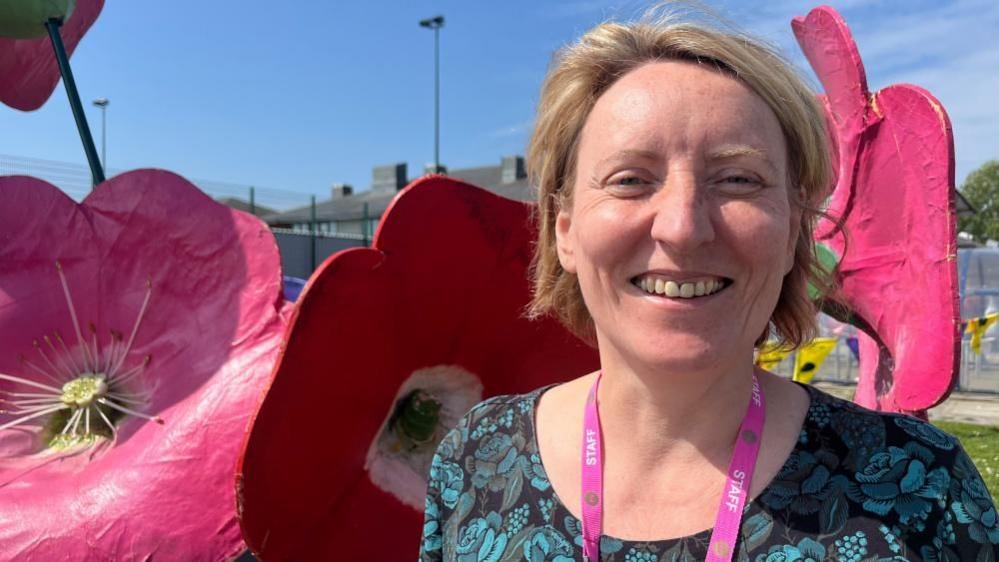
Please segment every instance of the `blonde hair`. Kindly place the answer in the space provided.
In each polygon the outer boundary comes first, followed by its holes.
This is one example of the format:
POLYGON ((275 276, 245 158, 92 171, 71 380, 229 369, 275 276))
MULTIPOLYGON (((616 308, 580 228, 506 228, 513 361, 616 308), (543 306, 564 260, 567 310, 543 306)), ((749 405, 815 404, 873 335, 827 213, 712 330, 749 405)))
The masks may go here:
POLYGON ((816 308, 808 292, 809 282, 824 295, 833 291, 832 277, 819 266, 812 239, 813 227, 832 182, 831 157, 823 110, 809 87, 774 49, 744 34, 653 12, 635 23, 604 23, 593 28, 575 42, 557 53, 543 83, 536 121, 527 152, 528 173, 538 192, 539 235, 532 268, 533 298, 526 313, 533 318, 554 313, 568 329, 586 341, 594 342, 593 320, 585 306, 576 276, 562 269, 556 250, 555 223, 559 211, 571 205, 577 151, 582 128, 597 99, 620 77, 647 62, 681 60, 709 64, 743 82, 775 113, 785 138, 788 155, 789 201, 802 211, 793 267, 784 278, 780 296, 767 329, 758 337, 757 344, 766 340, 771 329, 784 347, 796 347, 812 338, 816 331, 816 308))

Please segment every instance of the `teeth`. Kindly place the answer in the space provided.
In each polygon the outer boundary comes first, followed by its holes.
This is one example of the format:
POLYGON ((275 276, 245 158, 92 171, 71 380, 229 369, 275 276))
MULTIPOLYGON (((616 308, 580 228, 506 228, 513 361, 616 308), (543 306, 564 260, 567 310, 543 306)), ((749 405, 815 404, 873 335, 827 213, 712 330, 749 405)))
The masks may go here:
POLYGON ((666 281, 665 284, 665 289, 664 294, 668 297, 676 297, 680 295, 680 290, 678 284, 672 281, 666 281))
POLYGON ((663 295, 669 298, 682 298, 686 299, 710 295, 722 289, 724 285, 722 281, 715 279, 704 281, 678 283, 674 281, 650 276, 644 276, 635 283, 646 293, 663 295))

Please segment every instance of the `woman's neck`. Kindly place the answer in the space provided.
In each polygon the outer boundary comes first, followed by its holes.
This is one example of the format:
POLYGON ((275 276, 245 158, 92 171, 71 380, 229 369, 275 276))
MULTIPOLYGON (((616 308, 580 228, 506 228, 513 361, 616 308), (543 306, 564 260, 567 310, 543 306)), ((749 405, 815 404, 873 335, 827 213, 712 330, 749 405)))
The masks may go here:
POLYGON ((627 459, 651 469, 657 466, 681 466, 706 460, 724 470, 730 456, 735 436, 747 410, 752 390, 753 363, 751 355, 740 362, 729 365, 713 365, 712 369, 699 372, 641 372, 614 358, 601 356, 603 366, 598 401, 607 458, 627 459))

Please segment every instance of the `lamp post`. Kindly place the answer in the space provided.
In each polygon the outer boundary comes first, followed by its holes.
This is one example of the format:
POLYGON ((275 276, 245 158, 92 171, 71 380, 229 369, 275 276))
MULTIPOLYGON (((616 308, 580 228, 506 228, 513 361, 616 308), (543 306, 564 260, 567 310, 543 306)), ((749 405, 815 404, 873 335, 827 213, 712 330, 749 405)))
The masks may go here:
POLYGON ((106 172, 107 168, 106 163, 106 109, 109 104, 109 99, 102 97, 92 101, 93 105, 101 108, 102 114, 101 161, 102 167, 106 172))
POLYGON ((435 57, 435 130, 434 153, 434 173, 440 173, 441 169, 439 155, 439 30, 444 24, 444 17, 439 15, 434 17, 421 20, 419 23, 421 27, 432 29, 434 33, 435 57))

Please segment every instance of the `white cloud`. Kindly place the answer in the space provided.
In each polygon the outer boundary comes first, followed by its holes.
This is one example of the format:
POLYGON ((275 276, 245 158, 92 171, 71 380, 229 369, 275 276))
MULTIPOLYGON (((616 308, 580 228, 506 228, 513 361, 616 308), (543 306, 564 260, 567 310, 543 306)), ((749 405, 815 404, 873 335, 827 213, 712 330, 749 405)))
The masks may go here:
POLYGON ((528 132, 533 125, 533 119, 525 121, 493 130, 487 133, 487 136, 493 138, 500 138, 521 135, 528 132))

